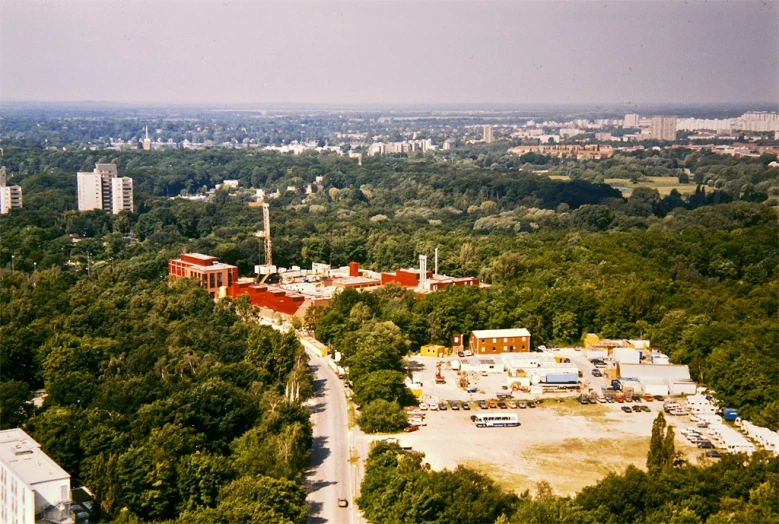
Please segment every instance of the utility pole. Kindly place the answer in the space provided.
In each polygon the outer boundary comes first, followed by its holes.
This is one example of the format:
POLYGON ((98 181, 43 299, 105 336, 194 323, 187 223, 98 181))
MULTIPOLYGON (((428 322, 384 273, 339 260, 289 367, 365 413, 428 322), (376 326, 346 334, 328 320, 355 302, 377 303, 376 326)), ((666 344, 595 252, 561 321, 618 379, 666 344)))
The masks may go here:
POLYGON ((113 275, 114 267, 114 258, 112 257, 110 258, 111 268, 111 272, 113 275))

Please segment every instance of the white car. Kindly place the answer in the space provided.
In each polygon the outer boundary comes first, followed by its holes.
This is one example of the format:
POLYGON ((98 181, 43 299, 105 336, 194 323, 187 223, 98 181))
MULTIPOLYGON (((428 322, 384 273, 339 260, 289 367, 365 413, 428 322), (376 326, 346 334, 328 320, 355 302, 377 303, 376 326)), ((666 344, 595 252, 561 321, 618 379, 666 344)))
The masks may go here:
POLYGON ((420 403, 419 405, 419 409, 423 411, 429 410, 428 409, 428 405, 425 403, 420 403))
POLYGON ((424 418, 418 417, 411 417, 413 418, 409 418, 409 424, 411 425, 422 426, 426 426, 427 424, 424 418))
POLYGON ((471 350, 465 350, 464 353, 465 356, 468 357, 474 356, 471 350))
POLYGON ((429 405, 429 409, 432 411, 437 411, 438 409, 438 404, 434 403, 432 403, 429 405))

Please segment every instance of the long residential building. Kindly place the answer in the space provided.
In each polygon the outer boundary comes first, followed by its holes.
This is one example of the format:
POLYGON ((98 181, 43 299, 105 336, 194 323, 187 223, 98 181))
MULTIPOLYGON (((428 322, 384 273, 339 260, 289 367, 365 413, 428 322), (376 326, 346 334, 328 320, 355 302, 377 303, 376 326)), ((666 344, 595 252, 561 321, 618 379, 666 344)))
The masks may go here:
POLYGON ((133 180, 128 177, 119 177, 116 164, 103 164, 97 163, 93 172, 77 172, 79 211, 101 210, 105 212, 116 214, 124 210, 132 212, 134 210, 133 203, 133 180))
POLYGON ((63 523, 72 523, 71 512, 71 494, 70 475, 40 449, 40 445, 21 429, 0 430, 0 522, 10 524, 63 523))

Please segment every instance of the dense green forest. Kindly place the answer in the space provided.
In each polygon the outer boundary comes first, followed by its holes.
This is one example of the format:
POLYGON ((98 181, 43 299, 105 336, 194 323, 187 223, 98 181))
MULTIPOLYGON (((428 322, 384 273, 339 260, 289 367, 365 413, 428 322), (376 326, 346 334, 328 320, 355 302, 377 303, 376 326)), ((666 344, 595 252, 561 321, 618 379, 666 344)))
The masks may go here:
MULTIPOLYGON (((623 155, 599 162, 515 157, 499 147, 471 147, 444 157, 383 157, 356 161, 333 155, 288 155, 239 151, 163 151, 118 153, 7 148, 2 162, 24 191, 24 208, 0 217, 0 386, 2 427, 23 425, 77 481, 93 489, 106 518, 200 522, 305 521, 301 470, 306 466, 311 433, 306 411, 282 399, 290 380, 310 385, 305 359, 294 338, 244 321, 251 309, 244 301, 212 303, 205 292, 190 283, 165 284, 166 259, 187 250, 213 254, 248 275, 260 257, 255 231, 261 227, 261 211, 247 206, 250 194, 219 189, 206 203, 169 198, 236 177, 243 187, 281 189, 281 197, 271 201, 275 262, 282 266, 356 262, 378 271, 415 265, 417 255, 439 248, 441 273, 478 276, 493 287, 450 289, 418 299, 394 286, 370 293, 343 292, 327 310, 314 310, 307 321, 320 339, 345 353, 367 429, 394 429, 403 424, 402 356, 428 342, 447 343, 451 334, 479 328, 528 327, 535 343, 576 343, 588 331, 611 337, 646 336, 675 362, 689 364, 692 374, 750 421, 779 430, 777 295, 779 170, 767 165, 774 157, 741 160, 676 149, 623 155), (134 178, 136 213, 76 212, 76 170, 91 170, 98 161, 116 162, 120 174, 134 178), (679 176, 687 168, 700 189, 688 197, 641 188, 627 198, 600 180, 615 176, 615 168, 636 176, 679 176), (35 411, 26 403, 41 386, 49 393, 43 408, 35 411), (541 166, 573 180, 559 181, 531 172, 541 166)), ((605 486, 661 486, 642 472, 629 470, 624 478, 608 479, 575 499, 583 511, 603 511, 601 522, 632 520, 613 508, 583 502, 613 495, 605 486)), ((758 466, 727 459, 699 483, 758 466)), ((411 457, 391 467, 424 478, 421 460, 411 457)), ((736 509, 745 512, 749 491, 763 487, 740 480, 736 509)), ((485 480, 443 476, 434 483, 481 483, 485 480)), ((516 508, 511 497, 488 501, 497 508, 516 508)), ((722 512, 720 507, 696 513, 702 518, 722 512)), ((685 475, 689 466, 662 474, 685 475)))

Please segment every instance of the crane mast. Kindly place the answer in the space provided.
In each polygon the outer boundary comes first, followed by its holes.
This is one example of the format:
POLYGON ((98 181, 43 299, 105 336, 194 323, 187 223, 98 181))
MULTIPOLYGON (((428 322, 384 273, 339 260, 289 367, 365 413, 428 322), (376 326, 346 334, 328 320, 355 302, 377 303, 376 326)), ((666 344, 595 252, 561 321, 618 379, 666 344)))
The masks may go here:
POLYGON ((265 256, 264 258, 265 264, 257 266, 258 279, 262 278, 261 282, 264 282, 270 274, 276 272, 273 270, 272 253, 272 243, 270 231, 270 221, 269 206, 266 202, 262 204, 263 216, 263 230, 257 232, 256 237, 264 239, 260 246, 259 260, 262 261, 263 247, 265 256))

